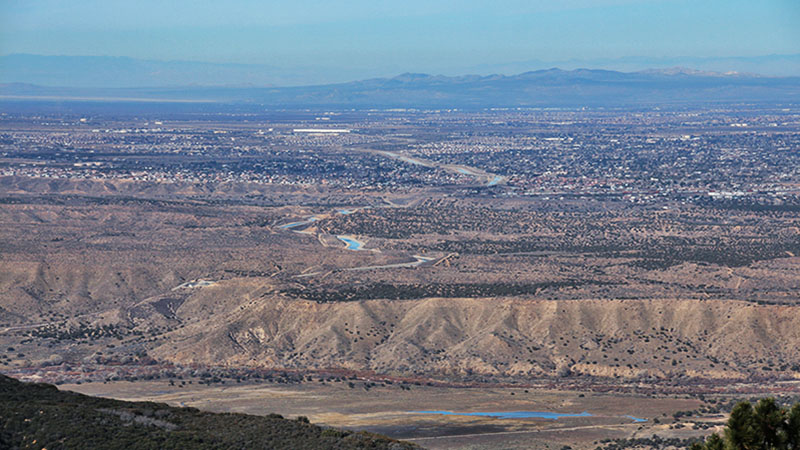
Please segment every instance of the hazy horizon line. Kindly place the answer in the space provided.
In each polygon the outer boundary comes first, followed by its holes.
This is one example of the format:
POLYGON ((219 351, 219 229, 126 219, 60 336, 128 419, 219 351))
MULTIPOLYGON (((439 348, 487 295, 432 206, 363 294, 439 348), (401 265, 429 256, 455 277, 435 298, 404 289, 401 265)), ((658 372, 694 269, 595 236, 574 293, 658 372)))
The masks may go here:
POLYGON ((380 79, 390 79, 409 74, 451 78, 499 76, 512 77, 527 73, 548 70, 561 70, 567 72, 578 70, 608 71, 631 74, 653 71, 731 76, 749 76, 771 78, 790 78, 800 76, 800 54, 778 54, 732 57, 663 57, 629 56, 616 58, 574 59, 559 61, 528 60, 493 64, 489 63, 445 70, 422 67, 338 67, 310 66, 280 67, 258 62, 236 63, 190 60, 173 60, 143 59, 129 56, 81 55, 45 55, 29 53, 0 54, 0 59, 10 60, 0 70, 0 83, 7 84, 17 83, 43 87, 117 89, 198 87, 248 87, 281 88, 325 86, 380 79))

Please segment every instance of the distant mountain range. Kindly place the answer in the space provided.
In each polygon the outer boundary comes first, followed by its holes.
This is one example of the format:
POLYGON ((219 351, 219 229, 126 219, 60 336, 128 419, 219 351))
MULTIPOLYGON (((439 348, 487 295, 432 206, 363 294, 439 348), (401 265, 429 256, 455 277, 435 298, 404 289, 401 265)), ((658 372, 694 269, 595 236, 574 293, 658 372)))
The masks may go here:
POLYGON ((548 61, 532 60, 498 64, 479 65, 468 68, 464 71, 471 73, 518 73, 551 67, 558 67, 569 70, 583 67, 628 72, 640 71, 652 68, 689 67, 703 71, 752 73, 768 76, 786 77, 791 76, 800 76, 800 54, 792 54, 784 55, 769 55, 742 57, 640 57, 636 56, 617 58, 574 59, 555 61, 548 61))
MULTIPOLYGON (((256 61, 246 64, 146 60, 127 57, 85 56, 51 56, 24 54, 0 55, 0 83, 25 83, 46 86, 61 86, 103 88, 159 87, 182 86, 255 86, 259 87, 316 85, 346 82, 351 80, 391 76, 403 70, 375 67, 362 67, 344 64, 340 67, 311 66, 307 67, 283 67, 267 62, 256 61)), ((589 67, 596 69, 635 72, 653 68, 690 67, 701 71, 753 73, 769 76, 800 76, 800 54, 745 57, 640 57, 573 59, 546 61, 533 59, 507 63, 495 63, 449 68, 445 74, 454 75, 466 73, 482 75, 523 73, 557 67, 567 70, 589 67)), ((430 68, 428 72, 443 73, 440 69, 430 68)))
POLYGON ((233 104, 272 108, 473 108, 500 107, 610 107, 639 105, 643 106, 715 103, 800 103, 800 77, 768 77, 750 74, 709 72, 679 68, 633 72, 580 69, 571 70, 551 69, 527 72, 512 76, 496 75, 438 76, 408 73, 390 78, 377 78, 344 83, 296 87, 203 87, 197 86, 141 88, 86 88, 50 87, 13 83, 0 86, 0 98, 5 101, 40 100, 88 100, 224 104, 233 104))

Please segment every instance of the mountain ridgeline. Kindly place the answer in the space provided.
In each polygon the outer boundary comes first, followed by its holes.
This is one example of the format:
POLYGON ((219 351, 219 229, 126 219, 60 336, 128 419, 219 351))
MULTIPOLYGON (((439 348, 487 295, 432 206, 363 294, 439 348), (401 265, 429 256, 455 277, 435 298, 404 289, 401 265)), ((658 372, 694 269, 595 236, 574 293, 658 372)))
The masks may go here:
POLYGON ((769 102, 787 104, 800 102, 800 77, 768 77, 740 74, 726 74, 679 69, 632 72, 581 69, 571 70, 550 69, 523 73, 511 76, 502 75, 449 77, 407 73, 391 78, 379 78, 336 84, 294 87, 170 87, 148 88, 84 88, 50 87, 16 83, 0 85, 0 103, 34 100, 93 100, 139 102, 188 102, 210 104, 234 104, 273 108, 460 108, 466 109, 532 107, 616 107, 674 105, 749 103, 769 102))

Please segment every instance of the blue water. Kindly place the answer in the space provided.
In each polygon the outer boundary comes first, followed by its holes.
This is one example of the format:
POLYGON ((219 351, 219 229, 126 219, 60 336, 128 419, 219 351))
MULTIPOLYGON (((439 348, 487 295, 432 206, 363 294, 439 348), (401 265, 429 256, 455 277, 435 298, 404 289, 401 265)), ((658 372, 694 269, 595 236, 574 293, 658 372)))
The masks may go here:
POLYGON ((503 177, 498 175, 495 175, 493 179, 486 185, 489 186, 493 186, 498 184, 499 182, 503 180, 503 177))
POLYGON ((337 236, 337 238, 341 240, 347 244, 347 249, 350 250, 361 250, 361 248, 363 244, 362 243, 352 239, 342 236, 337 236))
POLYGON ((647 419, 638 418, 633 416, 628 415, 624 416, 633 420, 633 421, 638 423, 641 422, 647 422, 647 419))
POLYGON ((462 168, 458 168, 456 169, 460 174, 470 175, 474 176, 476 174, 468 170, 462 168))
POLYGON ((535 418, 541 418, 557 420, 562 417, 589 417, 593 415, 585 411, 579 414, 545 412, 527 411, 499 412, 475 412, 469 413, 445 411, 412 411, 412 413, 423 414, 461 415, 462 416, 475 416, 490 417, 502 419, 535 418))

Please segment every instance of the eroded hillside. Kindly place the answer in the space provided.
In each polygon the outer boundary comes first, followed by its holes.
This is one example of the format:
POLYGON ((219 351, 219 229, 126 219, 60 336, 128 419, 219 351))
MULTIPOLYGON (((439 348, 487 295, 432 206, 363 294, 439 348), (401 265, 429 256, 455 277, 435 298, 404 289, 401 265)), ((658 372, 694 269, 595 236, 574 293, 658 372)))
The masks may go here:
POLYGON ((579 375, 631 379, 682 377, 713 378, 736 378, 758 375, 769 377, 778 374, 800 377, 800 311, 797 306, 756 305, 737 301, 701 300, 615 301, 603 300, 559 301, 505 299, 434 299, 391 301, 381 300, 325 304, 293 300, 270 300, 226 315, 221 326, 216 320, 202 321, 164 336, 167 342, 153 349, 152 356, 177 363, 252 365, 321 369, 335 367, 399 374, 423 373, 469 377, 485 375, 528 377, 579 375))

